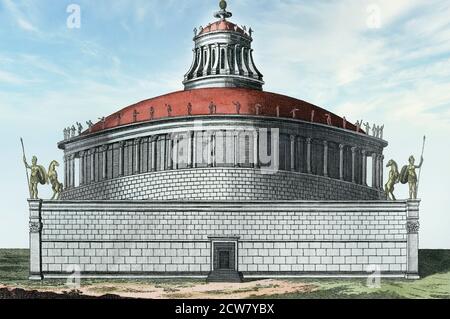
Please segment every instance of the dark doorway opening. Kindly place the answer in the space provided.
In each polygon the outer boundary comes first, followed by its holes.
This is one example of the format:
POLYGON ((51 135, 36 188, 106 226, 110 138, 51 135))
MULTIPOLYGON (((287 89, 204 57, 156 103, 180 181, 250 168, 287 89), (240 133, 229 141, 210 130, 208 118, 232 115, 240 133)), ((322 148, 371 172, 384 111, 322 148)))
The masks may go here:
POLYGON ((231 269, 230 264, 230 252, 228 251, 220 251, 219 254, 219 269, 231 269))
POLYGON ((214 244, 214 270, 235 270, 235 261, 236 263, 235 256, 236 251, 235 248, 235 243, 218 242, 214 244))

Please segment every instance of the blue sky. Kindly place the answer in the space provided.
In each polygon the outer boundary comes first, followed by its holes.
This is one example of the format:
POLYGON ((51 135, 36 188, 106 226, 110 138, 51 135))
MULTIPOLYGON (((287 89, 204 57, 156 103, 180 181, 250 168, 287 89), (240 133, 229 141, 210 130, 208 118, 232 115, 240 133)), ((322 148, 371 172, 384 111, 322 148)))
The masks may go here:
MULTIPOLYGON (((402 165, 412 153, 419 158, 423 134, 428 136, 419 194, 422 199, 420 248, 450 248, 450 186, 450 146, 450 2, 445 0, 348 0, 344 1, 260 0, 229 0, 229 8, 234 14, 232 21, 254 28, 255 60, 266 81, 265 90, 293 96, 327 108, 353 122, 360 119, 372 123, 385 124, 385 138, 391 143, 385 151, 386 160, 393 158, 402 165)), ((104 1, 0 0, 0 135, 2 150, 0 164, 3 169, 3 177, 0 182, 0 247, 28 247, 28 219, 26 177, 22 163, 19 136, 24 136, 29 159, 34 153, 44 164, 63 157, 55 145, 62 137, 62 129, 78 121, 94 120, 141 100, 181 89, 183 76, 191 64, 193 28, 213 21, 212 14, 218 7, 216 0, 163 1, 155 0, 104 1), (69 15, 66 10, 70 4, 78 4, 81 9, 81 29, 68 29, 66 22, 69 15)), ((406 186, 398 186, 398 197, 405 198, 407 194, 406 186)), ((42 197, 50 197, 48 190, 41 189, 42 197)))

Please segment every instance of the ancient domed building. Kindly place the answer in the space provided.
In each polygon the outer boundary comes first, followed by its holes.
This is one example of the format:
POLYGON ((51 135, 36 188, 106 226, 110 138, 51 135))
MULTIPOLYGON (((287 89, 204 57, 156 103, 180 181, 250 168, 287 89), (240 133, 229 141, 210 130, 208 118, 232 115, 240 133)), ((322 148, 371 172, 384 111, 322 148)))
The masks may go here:
POLYGON ((103 119, 78 136, 65 139, 58 144, 65 157, 65 189, 59 202, 30 202, 33 222, 38 218, 44 227, 35 233, 41 244, 39 271, 33 271, 36 277, 64 277, 65 265, 78 264, 85 276, 175 276, 208 277, 212 280, 237 280, 242 277, 323 275, 365 273, 367 264, 379 264, 381 271, 393 275, 416 274, 414 260, 406 257, 418 252, 409 243, 417 233, 406 227, 407 223, 417 221, 418 202, 387 202, 383 189, 383 150, 387 145, 381 134, 373 136, 361 128, 362 123, 353 124, 325 109, 295 98, 264 91, 263 71, 257 67, 252 48, 253 30, 231 22, 225 1, 221 1, 221 10, 215 14, 217 20, 195 31, 192 65, 184 77, 184 90, 149 99, 126 107, 103 119))

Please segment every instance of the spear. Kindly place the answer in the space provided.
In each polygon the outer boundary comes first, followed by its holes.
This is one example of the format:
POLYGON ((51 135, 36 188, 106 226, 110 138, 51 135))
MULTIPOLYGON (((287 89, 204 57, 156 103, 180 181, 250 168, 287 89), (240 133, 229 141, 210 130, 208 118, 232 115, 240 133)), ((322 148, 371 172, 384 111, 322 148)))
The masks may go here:
MULTIPOLYGON (((30 182, 27 168, 25 163, 24 162, 26 173, 27 178, 28 186, 30 197, 31 199, 31 195, 30 182)), ((25 160, 25 152, 24 145, 22 137, 20 139, 23 153, 23 157, 25 160)))
MULTIPOLYGON (((421 177, 422 165, 421 166, 419 169, 419 174, 417 184, 416 193, 418 193, 420 178, 421 177)), ((423 157, 425 147, 426 137, 426 136, 423 137, 423 142, 422 149, 421 160, 423 157)))

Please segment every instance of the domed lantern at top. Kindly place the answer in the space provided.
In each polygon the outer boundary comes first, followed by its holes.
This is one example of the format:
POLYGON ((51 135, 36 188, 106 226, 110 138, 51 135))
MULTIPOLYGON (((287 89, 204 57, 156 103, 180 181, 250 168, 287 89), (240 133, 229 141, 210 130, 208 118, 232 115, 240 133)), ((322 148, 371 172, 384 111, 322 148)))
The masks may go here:
POLYGON ((220 0, 219 6, 221 10, 218 12, 216 12, 214 16, 217 18, 224 20, 228 18, 232 17, 232 13, 227 11, 226 12, 227 6, 227 2, 223 0, 221 2, 220 0))
POLYGON ((221 20, 209 24, 205 27, 200 27, 200 30, 195 29, 193 60, 191 67, 184 77, 183 83, 186 90, 201 88, 224 87, 245 88, 249 89, 262 90, 264 83, 263 76, 256 67, 253 56, 253 50, 251 47, 253 29, 242 26, 242 28, 226 19, 232 17, 232 13, 227 11, 227 2, 222 0, 219 4, 220 10, 214 14, 214 17, 221 20))

